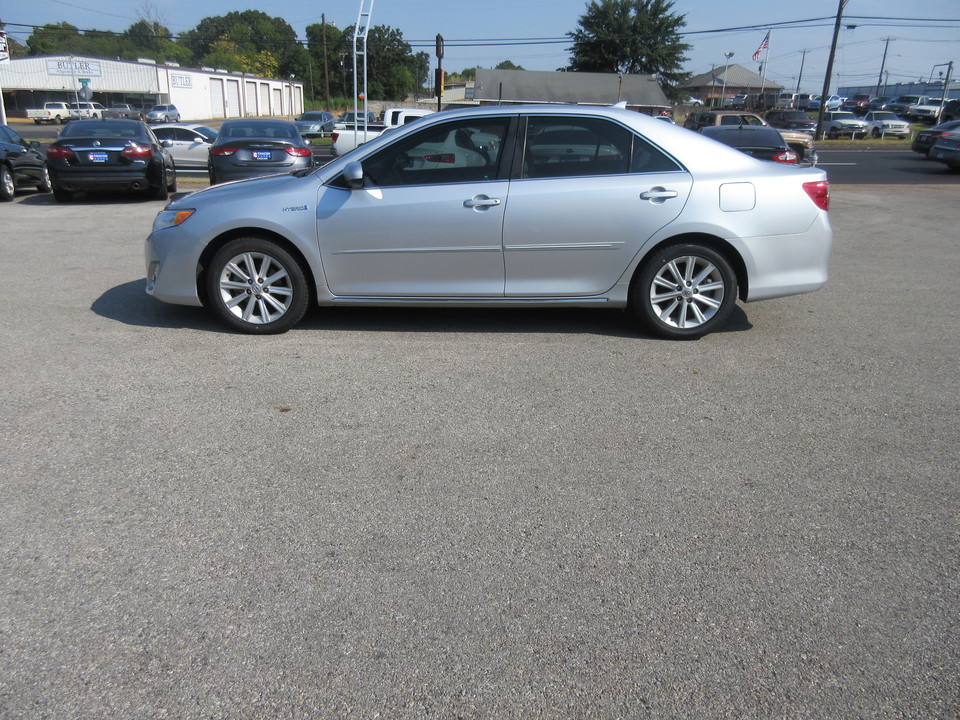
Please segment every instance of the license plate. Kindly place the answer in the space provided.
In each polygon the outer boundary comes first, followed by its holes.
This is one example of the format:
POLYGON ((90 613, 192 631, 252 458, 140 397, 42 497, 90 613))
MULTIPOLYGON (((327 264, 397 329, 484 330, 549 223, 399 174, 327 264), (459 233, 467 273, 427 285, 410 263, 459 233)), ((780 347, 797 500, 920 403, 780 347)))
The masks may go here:
POLYGON ((253 160, 268 160, 272 159, 272 151, 253 151, 253 160))
POLYGON ((90 152, 88 155, 88 159, 92 162, 108 162, 108 154, 105 152, 90 152))

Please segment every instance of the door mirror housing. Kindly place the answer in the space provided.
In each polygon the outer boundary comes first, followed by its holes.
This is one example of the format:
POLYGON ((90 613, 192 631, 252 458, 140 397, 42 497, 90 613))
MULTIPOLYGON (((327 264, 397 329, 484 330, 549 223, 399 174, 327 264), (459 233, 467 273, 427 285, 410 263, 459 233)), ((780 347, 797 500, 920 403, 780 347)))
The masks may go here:
POLYGON ((344 168, 343 177, 347 184, 352 189, 361 189, 364 185, 364 177, 362 164, 359 162, 351 162, 344 168))

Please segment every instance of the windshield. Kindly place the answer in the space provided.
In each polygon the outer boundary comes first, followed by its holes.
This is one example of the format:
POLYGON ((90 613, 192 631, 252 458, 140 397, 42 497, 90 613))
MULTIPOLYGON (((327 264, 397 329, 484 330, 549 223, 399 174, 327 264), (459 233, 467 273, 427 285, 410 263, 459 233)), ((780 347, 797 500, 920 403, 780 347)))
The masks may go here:
POLYGON ((801 111, 791 111, 783 114, 783 118, 789 120, 799 120, 812 121, 810 117, 805 113, 801 111))
POLYGON ((322 112, 306 112, 300 116, 299 120, 323 120, 324 118, 322 112))
POLYGON ((892 112, 881 112, 877 113, 874 113, 872 117, 876 120, 894 120, 898 119, 897 115, 892 112))

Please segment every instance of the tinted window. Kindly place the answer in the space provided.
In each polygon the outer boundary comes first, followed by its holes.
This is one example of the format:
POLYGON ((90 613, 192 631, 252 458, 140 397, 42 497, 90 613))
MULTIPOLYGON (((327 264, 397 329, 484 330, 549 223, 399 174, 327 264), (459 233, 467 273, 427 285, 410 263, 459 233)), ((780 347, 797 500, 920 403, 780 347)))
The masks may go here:
POLYGON ((678 170, 677 164, 653 146, 623 126, 598 118, 560 117, 530 117, 527 126, 522 178, 537 178, 622 174, 630 172, 654 172, 678 170))
POLYGON ((365 160, 363 164, 365 176, 374 184, 380 186, 413 185, 485 181, 496 179, 509 122, 509 118, 490 118, 446 123, 430 127, 398 141, 365 160))
POLYGON ((269 138, 292 139, 297 137, 297 132, 293 124, 283 123, 226 123, 222 126, 220 134, 224 137, 242 138, 246 137, 269 138))

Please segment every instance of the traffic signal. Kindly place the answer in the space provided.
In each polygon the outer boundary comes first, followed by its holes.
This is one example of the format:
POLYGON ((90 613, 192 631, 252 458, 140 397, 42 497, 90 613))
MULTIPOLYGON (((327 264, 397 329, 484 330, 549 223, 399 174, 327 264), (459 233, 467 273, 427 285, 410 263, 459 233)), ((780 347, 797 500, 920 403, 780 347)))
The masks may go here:
POLYGON ((437 98, 442 97, 443 93, 444 83, 445 71, 439 68, 435 69, 435 94, 437 98))

